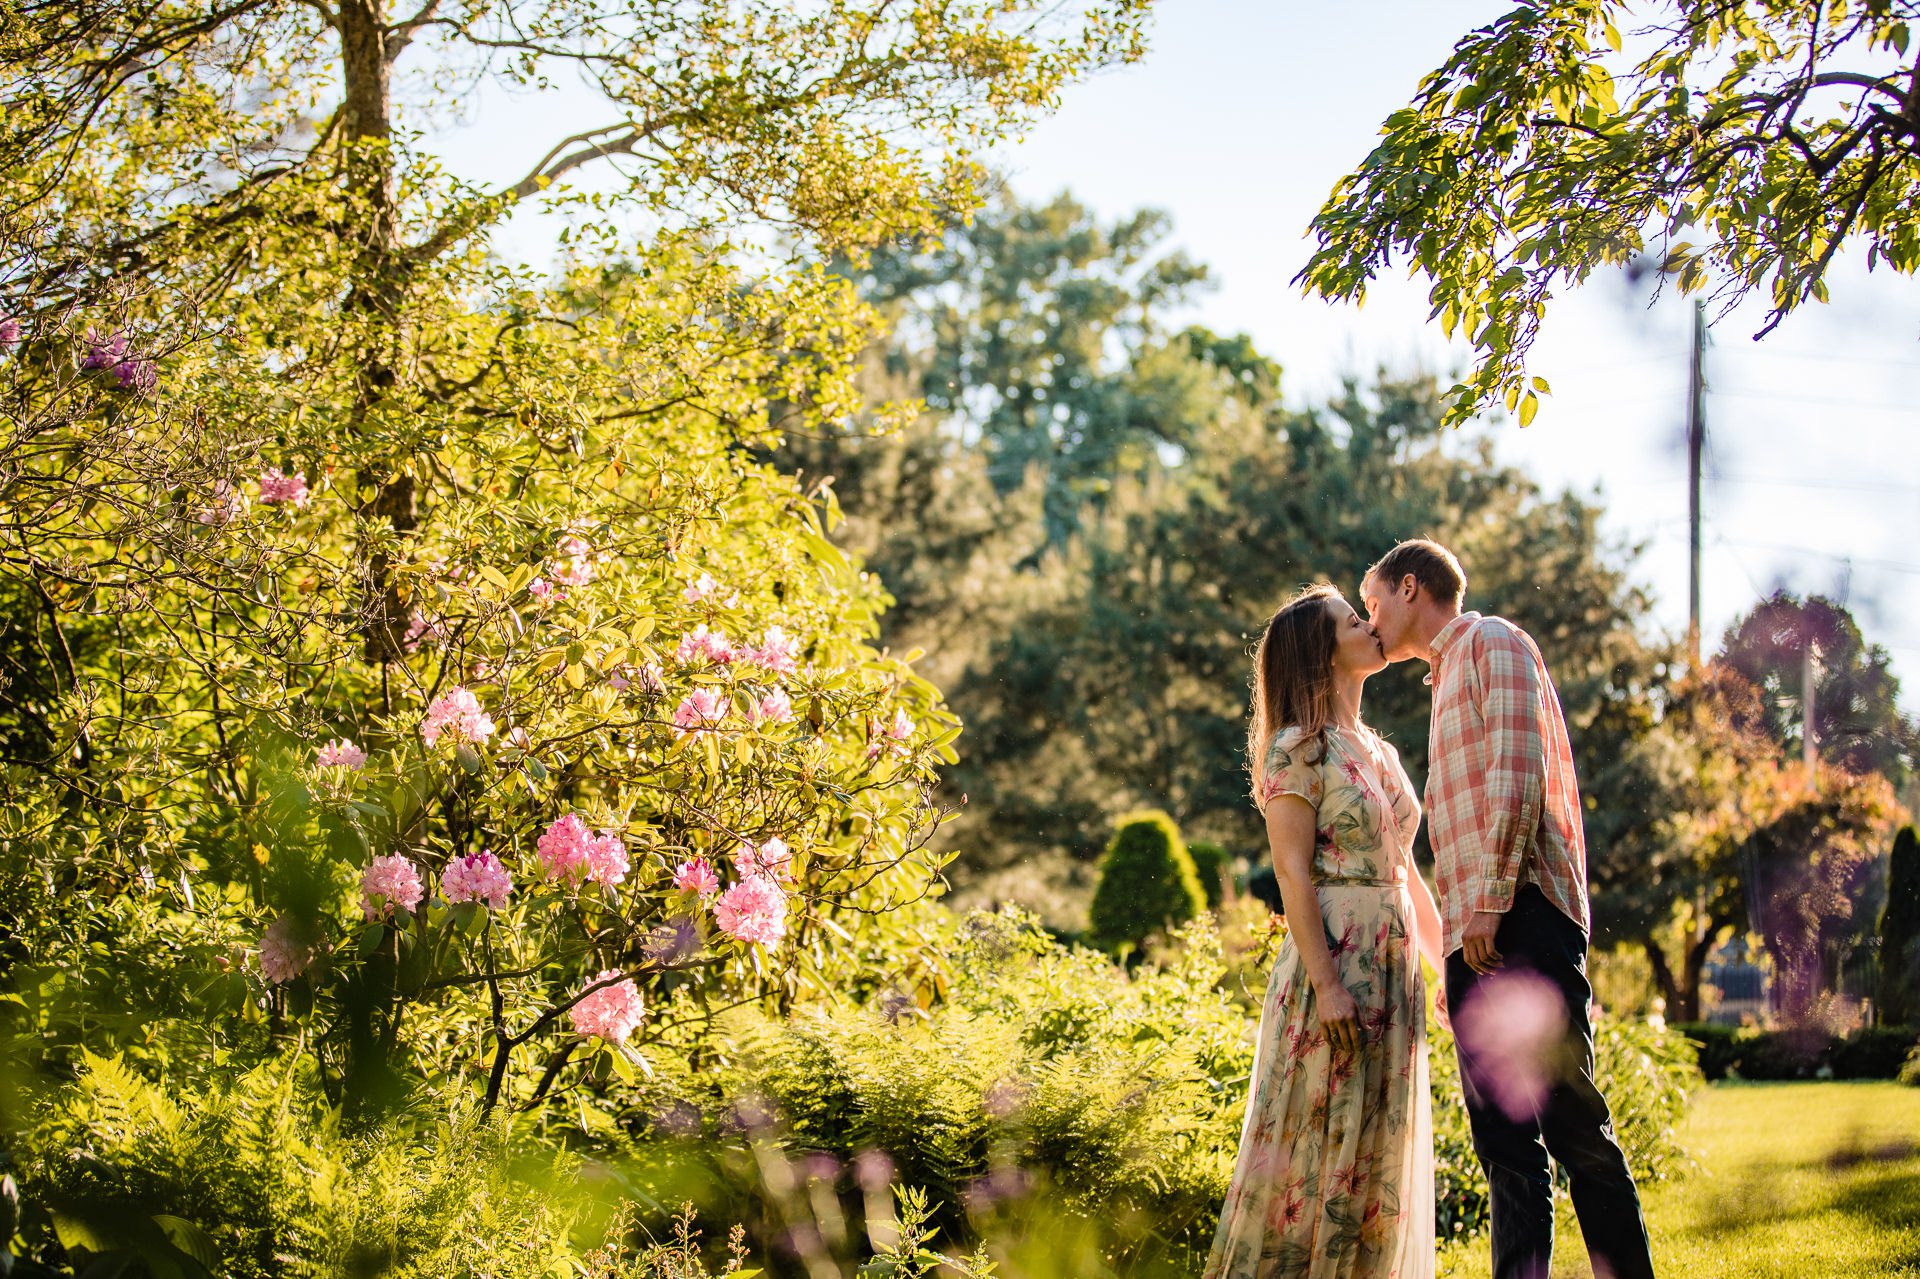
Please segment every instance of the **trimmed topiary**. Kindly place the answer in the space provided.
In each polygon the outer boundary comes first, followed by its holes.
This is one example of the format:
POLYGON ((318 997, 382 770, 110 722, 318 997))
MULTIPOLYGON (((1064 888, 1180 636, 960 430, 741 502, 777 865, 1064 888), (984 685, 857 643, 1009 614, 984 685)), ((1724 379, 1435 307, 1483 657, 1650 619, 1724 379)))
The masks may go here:
POLYGON ((1207 909, 1207 898, 1174 820, 1161 810, 1146 810, 1121 817, 1100 867, 1101 873, 1090 910, 1090 935, 1097 944, 1114 950, 1128 944, 1137 947, 1153 932, 1186 922, 1207 909))
POLYGON ((1218 908, 1223 898, 1225 877, 1229 866, 1228 853, 1222 846, 1207 840, 1195 840, 1187 845, 1187 850, 1204 893, 1209 908, 1218 908))
POLYGON ((1905 826, 1896 836, 1889 859, 1887 897, 1880 925, 1880 1018, 1884 1024, 1898 1025, 1920 1022, 1920 844, 1913 826, 1905 826))

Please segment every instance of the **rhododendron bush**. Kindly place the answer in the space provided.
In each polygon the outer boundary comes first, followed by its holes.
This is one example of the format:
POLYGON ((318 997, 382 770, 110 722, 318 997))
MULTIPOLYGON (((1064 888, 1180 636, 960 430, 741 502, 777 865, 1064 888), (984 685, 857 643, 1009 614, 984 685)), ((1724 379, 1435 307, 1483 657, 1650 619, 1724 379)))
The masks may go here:
POLYGON ((0 32, 0 558, 11 655, 1 835, 17 1042, 157 1052, 172 1018, 230 1047, 291 1040, 311 1053, 334 1100, 368 1105, 420 1081, 469 1080, 486 1107, 531 1105, 590 1070, 649 1071, 657 1023, 748 1000, 784 1009, 836 982, 835 949, 873 920, 939 890, 932 786, 959 728, 912 658, 873 647, 884 590, 833 544, 837 512, 828 477, 785 475, 758 461, 786 432, 838 432, 867 414, 853 376, 877 317, 813 259, 933 227, 974 202, 972 148, 1029 120, 1071 76, 1138 52, 1139 4, 1110 0, 1076 15, 1024 4, 726 6, 689 18, 681 5, 553 0, 406 18, 379 5, 60 6, 0 32), (524 86, 553 66, 589 65, 620 126, 565 140, 522 181, 495 188, 452 175, 420 143, 479 49, 516 51, 483 73, 524 86), (517 205, 542 200, 571 217, 565 255, 549 275, 491 257, 491 234, 517 205), (796 252, 745 259, 729 240, 743 224, 777 227, 796 252), (615 159, 611 193, 570 188, 572 170, 615 159))

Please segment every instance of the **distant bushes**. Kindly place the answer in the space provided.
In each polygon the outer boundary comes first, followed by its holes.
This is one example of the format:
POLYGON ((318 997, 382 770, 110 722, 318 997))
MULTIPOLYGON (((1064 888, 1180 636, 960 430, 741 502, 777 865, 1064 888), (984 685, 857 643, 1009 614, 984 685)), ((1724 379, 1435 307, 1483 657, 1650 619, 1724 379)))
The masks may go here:
POLYGON ((1767 1031, 1690 1022, 1675 1027, 1698 1045, 1701 1072, 1707 1079, 1784 1080, 1823 1078, 1846 1079, 1895 1079, 1920 1040, 1920 1030, 1913 1027, 1864 1028, 1842 1037, 1814 1028, 1767 1031))

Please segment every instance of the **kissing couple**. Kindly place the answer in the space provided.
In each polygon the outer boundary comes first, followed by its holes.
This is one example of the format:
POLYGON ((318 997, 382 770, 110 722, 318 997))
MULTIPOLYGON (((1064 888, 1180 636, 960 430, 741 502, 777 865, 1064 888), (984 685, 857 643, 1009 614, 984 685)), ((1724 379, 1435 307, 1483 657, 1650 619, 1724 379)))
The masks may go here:
POLYGON ((1548 1279, 1554 1229, 1552 1159, 1565 1171, 1596 1279, 1652 1279, 1653 1267, 1637 1190, 1595 1081, 1586 960, 1589 923, 1581 801, 1559 697, 1535 641, 1509 620, 1462 610, 1467 580, 1455 555, 1430 540, 1399 543, 1362 578, 1362 615, 1330 585, 1306 589, 1275 612, 1256 647, 1249 743, 1253 796, 1262 810, 1289 928, 1264 996, 1245 1125, 1204 1279, 1432 1279, 1436 1263, 1434 1173, 1423 961, 1444 977, 1433 1007, 1454 1033, 1472 1141, 1489 1183, 1494 1279, 1548 1279), (1365 680, 1392 662, 1418 658, 1428 662, 1432 698, 1425 805, 1438 900, 1411 859, 1423 808, 1394 748, 1361 722, 1365 680))

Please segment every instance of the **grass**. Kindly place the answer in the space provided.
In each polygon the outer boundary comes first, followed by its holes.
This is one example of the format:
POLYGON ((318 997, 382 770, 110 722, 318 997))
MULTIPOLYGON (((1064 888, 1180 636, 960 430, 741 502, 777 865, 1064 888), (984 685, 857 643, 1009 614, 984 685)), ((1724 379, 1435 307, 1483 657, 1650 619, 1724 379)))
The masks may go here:
MULTIPOLYGON (((1718 1084, 1701 1093, 1682 1138, 1702 1169, 1678 1181, 1642 1190, 1657 1274, 1693 1279, 1920 1279, 1920 1088, 1873 1082, 1718 1084)), ((1591 1274, 1576 1221, 1562 1193, 1552 1279, 1589 1279, 1591 1274)), ((1485 1237, 1442 1250, 1438 1274, 1445 1279, 1486 1279, 1491 1269, 1485 1237)))

